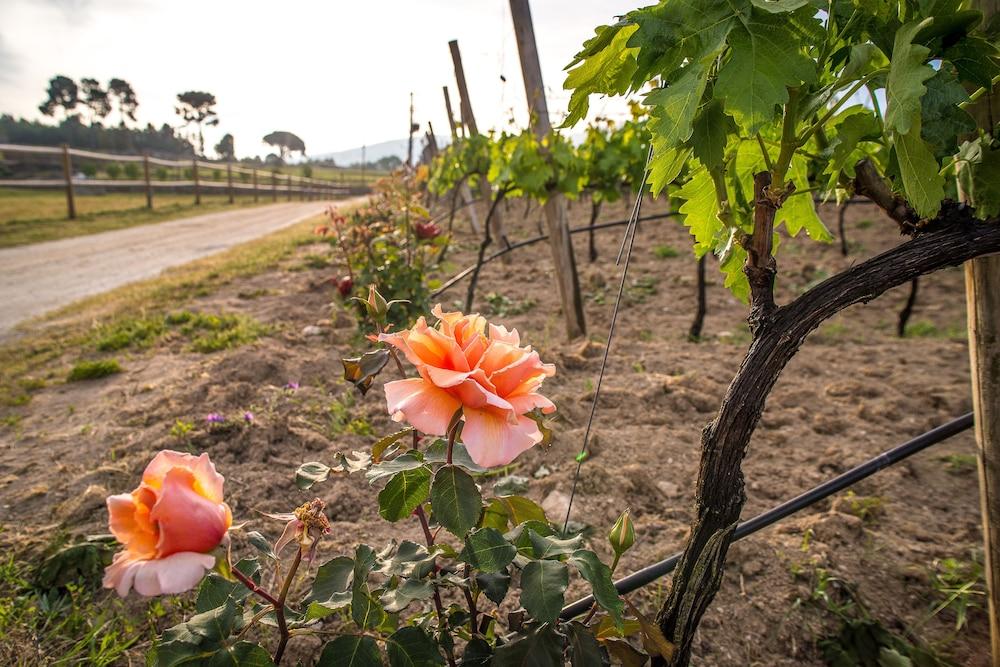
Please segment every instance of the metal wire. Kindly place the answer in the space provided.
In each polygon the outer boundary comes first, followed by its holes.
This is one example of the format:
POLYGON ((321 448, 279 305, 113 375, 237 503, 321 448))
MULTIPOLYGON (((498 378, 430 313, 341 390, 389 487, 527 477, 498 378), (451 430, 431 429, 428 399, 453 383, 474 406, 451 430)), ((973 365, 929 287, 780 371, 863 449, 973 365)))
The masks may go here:
POLYGON ((624 235, 616 264, 620 263, 623 252, 625 260, 622 270, 617 296, 613 307, 611 320, 599 374, 580 452, 577 457, 577 463, 563 527, 564 534, 567 529, 583 463, 586 457, 592 426, 595 416, 610 350, 614 335, 619 309, 623 294, 634 243, 636 227, 645 190, 645 184, 649 174, 649 166, 653 152, 652 145, 650 145, 646 161, 643 178, 640 184, 631 216, 624 235))

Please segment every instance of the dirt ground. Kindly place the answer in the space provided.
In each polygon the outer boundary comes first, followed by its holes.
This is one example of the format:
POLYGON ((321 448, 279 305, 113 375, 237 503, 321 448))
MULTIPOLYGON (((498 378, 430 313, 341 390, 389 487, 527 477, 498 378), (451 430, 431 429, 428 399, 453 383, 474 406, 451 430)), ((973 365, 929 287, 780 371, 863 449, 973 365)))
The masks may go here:
MULTIPOLYGON (((236 350, 201 356, 169 344, 122 359, 127 372, 98 381, 53 386, 36 394, 16 435, 0 431, 0 519, 6 548, 37 542, 37 527, 26 527, 21 517, 44 517, 78 535, 106 531, 105 495, 133 489, 146 462, 161 447, 208 452, 226 478, 226 493, 235 516, 274 538, 281 527, 260 520, 253 510, 288 511, 313 495, 294 487, 294 470, 302 460, 332 461, 332 452, 365 449, 390 427, 379 385, 362 399, 342 382, 339 358, 363 351, 353 321, 343 313, 332 290, 311 288, 332 269, 292 271, 286 267, 192 302, 191 309, 244 313, 277 327, 277 334, 236 350), (235 417, 252 410, 256 424, 224 430, 206 428, 203 417, 212 411, 235 417), (185 436, 170 433, 178 419, 196 426, 185 436)), ((973 437, 969 431, 856 485, 853 498, 843 493, 733 546, 721 591, 708 611, 695 642, 696 665, 824 665, 816 640, 836 629, 836 619, 811 599, 819 568, 852 587, 874 617, 898 634, 910 630, 960 665, 988 665, 988 629, 984 613, 973 610, 967 627, 950 640, 955 619, 947 611, 927 620, 935 598, 931 577, 936 559, 966 558, 981 545, 976 468, 945 461, 946 455, 974 453, 973 437)), ((592 456, 584 465, 573 518, 596 527, 595 549, 608 556, 602 535, 626 505, 635 512, 638 540, 619 568, 624 575, 681 549, 692 512, 701 428, 712 418, 748 343, 745 306, 725 291, 713 260, 709 265, 708 314, 701 343, 685 338, 695 307, 695 266, 686 229, 670 219, 642 224, 597 417, 592 456)), ((895 337, 896 314, 906 299, 908 287, 844 312, 811 336, 774 389, 746 460, 747 518, 971 408, 961 269, 951 269, 922 279, 911 338, 895 337)), ((574 236, 591 342, 565 343, 547 244, 517 250, 510 264, 489 264, 480 281, 478 309, 513 327, 559 369, 543 390, 557 404, 556 443, 548 451, 531 450, 517 461, 515 473, 532 479, 527 496, 555 508, 569 490, 598 372, 618 275, 614 262, 622 228, 598 233, 599 260, 587 262, 585 234, 574 236)), ((785 303, 812 283, 900 242, 895 226, 870 205, 847 209, 851 256, 842 258, 838 245, 784 239, 779 256, 778 300, 785 303)), ((315 489, 327 504, 334 531, 322 548, 324 558, 351 549, 360 536, 375 546, 393 538, 419 538, 419 527, 382 523, 368 483, 359 477, 335 479, 315 489)), ((536 234, 538 209, 521 220, 525 205, 514 201, 506 215, 511 241, 536 234)), ((664 581, 631 596, 636 605, 653 615, 668 589, 664 581)), ((466 234, 442 278, 471 261, 474 240, 466 234)), ((464 296, 464 282, 441 298, 447 309, 464 296)), ((589 205, 573 205, 573 224, 585 224, 589 205)), ((602 213, 602 221, 625 217, 618 203, 602 213)), ((330 253, 328 245, 303 246, 301 254, 330 253)), ((823 215, 836 233, 832 206, 823 215)), ((574 586, 567 601, 583 592, 574 586)))

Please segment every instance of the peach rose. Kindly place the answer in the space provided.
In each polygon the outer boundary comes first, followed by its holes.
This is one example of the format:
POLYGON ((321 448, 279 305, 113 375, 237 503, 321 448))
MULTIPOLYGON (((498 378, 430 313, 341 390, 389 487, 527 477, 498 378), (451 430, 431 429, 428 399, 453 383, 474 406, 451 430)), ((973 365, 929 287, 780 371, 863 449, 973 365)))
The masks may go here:
POLYGON ((436 327, 429 327, 422 316, 411 329, 394 334, 381 334, 378 339, 397 347, 417 369, 421 377, 390 382, 385 385, 388 411, 395 421, 406 421, 419 431, 431 435, 444 435, 453 415, 461 408, 465 422, 461 438, 473 460, 483 467, 507 465, 524 451, 541 442, 543 437, 535 421, 524 415, 538 407, 546 414, 555 411, 555 404, 537 392, 544 379, 555 374, 555 366, 541 363, 538 353, 520 345, 519 332, 490 324, 478 314, 444 313, 438 304, 431 312, 440 320, 436 327))
POLYGON ((133 586, 139 594, 146 596, 180 593, 194 588, 215 562, 215 557, 209 553, 220 544, 232 523, 231 509, 223 502, 223 478, 205 453, 198 456, 165 450, 158 453, 145 469, 139 487, 131 493, 111 496, 107 499, 110 532, 126 547, 115 556, 111 565, 106 569, 103 583, 106 588, 114 588, 123 598, 133 586))

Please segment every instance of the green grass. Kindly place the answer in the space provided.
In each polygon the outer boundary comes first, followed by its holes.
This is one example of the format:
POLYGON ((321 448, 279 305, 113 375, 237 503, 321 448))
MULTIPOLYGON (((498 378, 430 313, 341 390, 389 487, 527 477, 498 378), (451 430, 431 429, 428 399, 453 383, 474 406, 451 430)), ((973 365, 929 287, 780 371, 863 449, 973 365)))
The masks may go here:
MULTIPOLYGON (((153 210, 145 208, 145 196, 141 193, 112 193, 101 195, 77 195, 75 199, 77 212, 76 220, 68 220, 65 194, 60 191, 29 191, 0 188, 0 247, 10 247, 119 229, 236 208, 255 206, 252 197, 237 197, 235 204, 229 204, 226 195, 203 195, 201 205, 195 205, 192 196, 176 194, 154 194, 153 210)), ((271 200, 261 197, 261 205, 271 200)))
POLYGON ((967 336, 966 329, 961 326, 956 325, 948 326, 941 328, 931 322, 923 321, 917 321, 906 324, 905 337, 935 338, 964 341, 967 336))
POLYGON ((657 258, 664 259, 673 258, 679 256, 679 251, 670 245, 658 245, 653 248, 653 253, 657 258))
POLYGON ((75 382, 102 378, 122 372, 123 369, 117 361, 113 359, 106 360, 82 360, 77 362, 73 367, 67 377, 67 381, 75 382))

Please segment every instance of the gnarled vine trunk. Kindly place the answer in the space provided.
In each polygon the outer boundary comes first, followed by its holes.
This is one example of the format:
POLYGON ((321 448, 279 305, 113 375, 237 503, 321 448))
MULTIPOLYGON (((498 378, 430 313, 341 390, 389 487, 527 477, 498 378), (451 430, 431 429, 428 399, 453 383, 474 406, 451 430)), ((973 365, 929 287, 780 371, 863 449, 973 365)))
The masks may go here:
MULTIPOLYGON (((727 552, 746 499, 741 465, 769 394, 787 363, 791 360, 809 334, 824 321, 852 304, 870 301, 887 290, 944 267, 959 265, 971 258, 1000 251, 1000 220, 974 220, 969 209, 950 203, 911 240, 828 279, 783 307, 774 306, 771 289, 776 268, 768 246, 776 207, 765 197, 756 197, 755 229, 766 232, 747 243, 749 256, 746 268, 752 291, 750 323, 753 341, 714 418, 703 431, 701 460, 697 483, 696 512, 684 553, 674 573, 670 594, 656 618, 665 636, 677 647, 671 664, 675 667, 688 666, 695 629, 720 587, 727 552)), ((858 191, 878 201, 905 230, 914 219, 909 206, 869 183, 859 183, 858 191), (865 184, 875 188, 866 194, 865 184)), ((759 195, 770 182, 766 173, 755 176, 755 190, 759 195)))

